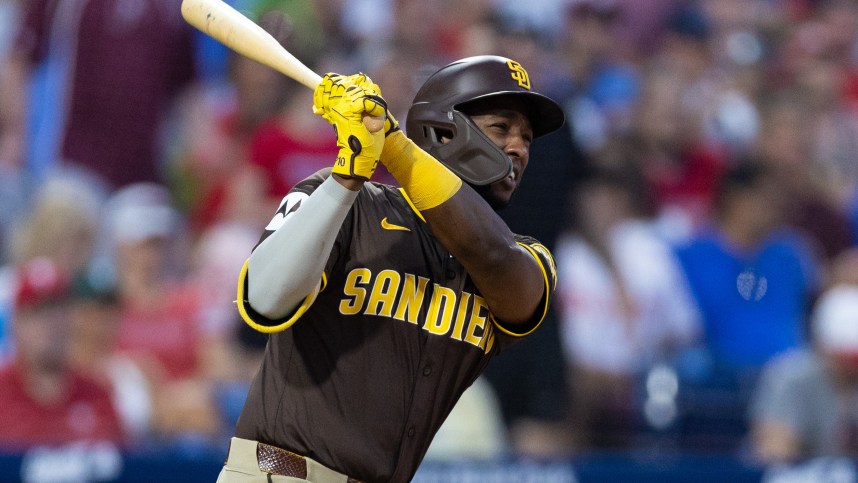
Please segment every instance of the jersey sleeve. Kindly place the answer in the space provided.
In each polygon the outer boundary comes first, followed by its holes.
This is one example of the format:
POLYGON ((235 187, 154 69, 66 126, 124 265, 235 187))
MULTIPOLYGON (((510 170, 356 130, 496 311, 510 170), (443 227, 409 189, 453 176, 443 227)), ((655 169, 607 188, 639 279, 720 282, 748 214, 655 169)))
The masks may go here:
POLYGON ((260 244, 280 227, 290 215, 298 210, 302 204, 330 175, 330 167, 317 172, 298 183, 297 182, 281 201, 271 220, 265 228, 256 246, 260 244))
POLYGON ((247 269, 248 263, 246 260, 240 272, 237 287, 236 303, 238 311, 244 322, 257 331, 265 333, 273 333, 285 330, 292 326, 311 306, 320 292, 324 289, 327 281, 325 273, 323 272, 320 281, 315 290, 310 293, 292 313, 280 319, 270 319, 255 311, 250 305, 246 297, 247 289, 247 269))
MULTIPOLYGON (((266 333, 272 333, 285 330, 292 326, 310 307, 320 292, 325 289, 327 282, 327 275, 349 237, 351 212, 347 217, 338 235, 315 290, 311 292, 293 312, 285 317, 276 320, 267 318, 253 309, 247 299, 247 260, 244 264, 240 273, 237 285, 236 304, 240 315, 247 324, 258 331, 266 333)), ((256 247, 280 227, 290 215, 300 209, 302 204, 330 175, 330 168, 326 168, 296 184, 283 199, 271 220, 265 228, 256 247)))
POLYGON ((544 286, 543 298, 530 320, 522 324, 508 324, 492 317, 492 321, 497 329, 505 335, 517 338, 528 335, 538 328, 547 313, 550 306, 552 296, 557 284, 557 273, 554 259, 547 247, 543 245, 533 238, 520 235, 515 235, 516 242, 531 254, 535 261, 541 269, 544 286))

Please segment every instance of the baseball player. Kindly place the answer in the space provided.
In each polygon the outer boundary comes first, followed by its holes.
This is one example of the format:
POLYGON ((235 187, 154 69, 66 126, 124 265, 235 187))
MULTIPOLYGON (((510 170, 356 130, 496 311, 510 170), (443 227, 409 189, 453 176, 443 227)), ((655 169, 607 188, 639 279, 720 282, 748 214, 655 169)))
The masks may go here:
POLYGON ((557 278, 549 250, 532 238, 513 234, 494 211, 509 202, 527 167, 530 141, 562 126, 564 113, 553 100, 532 91, 528 72, 515 61, 494 55, 465 58, 440 69, 422 85, 406 117, 408 139, 388 113, 384 129, 372 134, 363 126, 362 115, 382 116, 388 111, 377 86, 364 76, 326 75, 314 94, 314 110, 334 125, 340 151, 332 169, 323 170, 296 185, 285 197, 240 274, 237 305, 247 324, 271 334, 262 365, 250 388, 219 482, 309 481, 316 482, 407 482, 413 477, 435 433, 462 394, 501 350, 538 327, 547 309, 557 278), (369 181, 379 160, 401 185, 401 189, 369 181))

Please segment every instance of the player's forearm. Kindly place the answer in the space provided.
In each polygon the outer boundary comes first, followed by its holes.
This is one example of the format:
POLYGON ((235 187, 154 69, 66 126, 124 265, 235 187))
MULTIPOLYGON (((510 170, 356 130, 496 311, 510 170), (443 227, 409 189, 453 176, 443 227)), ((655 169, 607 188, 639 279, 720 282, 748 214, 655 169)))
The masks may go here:
POLYGON ((436 207, 454 195, 462 185, 461 179, 409 139, 400 130, 392 133, 386 138, 380 160, 399 183, 409 196, 414 206, 421 211, 436 207))
POLYGON ((381 160, 397 180, 430 224, 436 237, 463 265, 485 299, 493 314, 499 319, 509 323, 529 320, 542 298, 545 283, 539 267, 531 255, 516 243, 513 234, 491 207, 478 194, 444 166, 398 131, 390 134, 385 143, 381 160))
POLYGON ((288 216, 282 225, 255 249, 248 262, 248 303, 259 313, 272 319, 279 319, 289 314, 317 287, 323 270, 341 226, 359 192, 348 189, 330 177, 318 187, 297 211, 288 216))
POLYGON ((464 185, 453 197, 436 207, 422 212, 436 237, 465 268, 484 298, 495 317, 509 323, 523 322, 531 319, 542 299, 545 285, 541 271, 532 256, 523 248, 517 244, 511 231, 493 209, 470 186, 464 185))

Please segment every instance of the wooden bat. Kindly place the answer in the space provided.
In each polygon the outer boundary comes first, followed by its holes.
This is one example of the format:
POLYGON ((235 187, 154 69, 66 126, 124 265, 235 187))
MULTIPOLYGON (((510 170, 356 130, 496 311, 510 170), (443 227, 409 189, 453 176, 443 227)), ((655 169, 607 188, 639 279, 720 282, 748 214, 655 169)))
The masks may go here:
MULTIPOLYGON (((295 57, 267 32, 260 26, 221 0, 183 0, 181 7, 182 16, 188 23, 241 55, 268 66, 312 89, 321 82, 321 77, 295 57)), ((383 118, 364 116, 364 123, 368 130, 375 132, 383 128, 383 118)))

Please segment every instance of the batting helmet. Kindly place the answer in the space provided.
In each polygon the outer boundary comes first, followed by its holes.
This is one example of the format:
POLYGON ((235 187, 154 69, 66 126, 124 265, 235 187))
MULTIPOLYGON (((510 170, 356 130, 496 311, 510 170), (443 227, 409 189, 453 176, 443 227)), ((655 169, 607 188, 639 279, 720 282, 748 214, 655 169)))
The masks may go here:
POLYGON ((444 164, 465 181, 474 185, 487 185, 506 177, 512 169, 512 163, 508 156, 479 129, 465 113, 489 99, 494 100, 503 96, 511 96, 524 101, 528 107, 527 115, 532 126, 534 138, 552 132, 564 124, 564 113, 559 105, 547 97, 532 91, 528 74, 520 64, 505 57, 485 55, 461 59, 442 68, 429 77, 419 90, 407 115, 406 128, 409 137, 418 145, 444 164), (451 139, 442 143, 442 135, 451 139))

